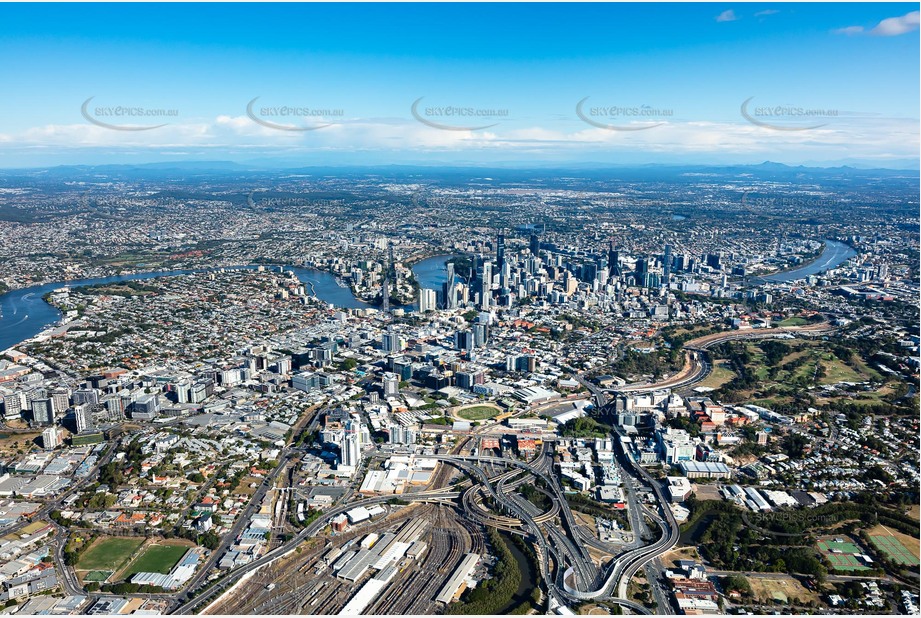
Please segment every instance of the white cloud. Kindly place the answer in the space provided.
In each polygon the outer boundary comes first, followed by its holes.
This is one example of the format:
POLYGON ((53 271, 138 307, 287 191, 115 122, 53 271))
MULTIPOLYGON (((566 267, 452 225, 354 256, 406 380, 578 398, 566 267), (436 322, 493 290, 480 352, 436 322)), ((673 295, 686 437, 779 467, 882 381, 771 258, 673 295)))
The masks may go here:
POLYGON ((921 12, 917 11, 913 11, 902 16, 883 19, 875 27, 868 31, 862 26, 857 25, 836 29, 831 32, 838 34, 850 36, 866 33, 877 36, 897 36, 918 30, 921 19, 921 12))
POLYGON ((832 33, 845 35, 850 36, 863 33, 865 29, 861 26, 850 26, 848 27, 840 28, 832 31, 834 32, 832 33))
POLYGON ((588 160, 630 153, 647 157, 681 155, 755 155, 774 160, 782 155, 791 160, 835 160, 847 155, 868 158, 916 158, 918 137, 917 119, 839 118, 818 130, 798 132, 779 132, 738 121, 669 121, 645 131, 621 132, 592 127, 572 117, 563 127, 557 121, 551 126, 502 123, 486 131, 442 131, 408 119, 386 118, 350 118, 324 129, 303 133, 273 130, 256 124, 246 117, 219 116, 207 121, 176 123, 152 131, 137 133, 110 130, 89 124, 39 126, 14 134, 0 134, 0 160, 23 152, 76 153, 103 149, 113 152, 145 152, 160 156, 180 152, 202 152, 218 158, 244 152, 266 156, 321 156, 325 153, 374 159, 394 152, 394 161, 421 156, 459 156, 492 159, 507 157, 588 160))
POLYGON ((735 15, 734 10, 730 10, 723 11, 723 12, 715 18, 717 22, 729 22, 738 20, 739 18, 735 15))
POLYGON ((869 33, 880 36, 895 36, 907 33, 919 29, 919 16, 921 16, 921 12, 914 11, 900 17, 895 17, 884 19, 874 28, 869 33))
POLYGON ((763 10, 755 13, 754 15, 757 17, 769 16, 772 15, 777 14, 781 11, 773 9, 766 9, 768 10, 763 10))

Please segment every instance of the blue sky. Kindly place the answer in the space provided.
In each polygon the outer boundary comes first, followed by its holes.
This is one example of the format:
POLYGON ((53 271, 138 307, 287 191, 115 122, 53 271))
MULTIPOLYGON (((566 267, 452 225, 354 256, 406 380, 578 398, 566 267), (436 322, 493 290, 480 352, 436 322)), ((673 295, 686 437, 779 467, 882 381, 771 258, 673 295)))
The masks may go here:
POLYGON ((301 164, 469 163, 473 164, 628 163, 755 163, 767 160, 796 164, 855 164, 888 167, 918 166, 919 44, 918 4, 796 4, 716 3, 712 4, 331 4, 115 4, 0 5, 3 111, 0 117, 0 166, 188 160, 274 161, 301 164), (171 111, 165 118, 125 114, 118 106, 171 111), (278 107, 292 107, 294 114, 280 115, 278 107), (163 125, 155 130, 120 130, 163 125))

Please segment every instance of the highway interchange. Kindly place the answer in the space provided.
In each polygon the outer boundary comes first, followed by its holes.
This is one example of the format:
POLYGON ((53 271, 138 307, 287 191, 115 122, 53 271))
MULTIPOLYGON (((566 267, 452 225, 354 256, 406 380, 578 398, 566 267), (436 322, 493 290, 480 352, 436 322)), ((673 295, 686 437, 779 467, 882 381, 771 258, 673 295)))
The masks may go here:
MULTIPOLYGON (((450 505, 464 519, 527 537, 538 557, 540 574, 549 597, 549 609, 585 602, 602 601, 618 604, 628 613, 651 613, 647 608, 628 599, 628 584, 633 576, 644 567, 659 613, 673 613, 658 577, 657 559, 678 544, 679 526, 669 506, 664 486, 637 463, 616 434, 615 441, 616 457, 621 469, 633 538, 627 545, 605 543, 576 521, 553 467, 552 441, 545 438, 544 444, 532 460, 462 454, 475 441, 463 440, 448 454, 426 456, 443 462, 435 476, 435 489, 399 496, 404 501, 450 505), (544 513, 516 490, 527 482, 543 493, 552 507, 544 513), (450 467, 458 470, 470 480, 450 489, 444 488, 453 476, 445 471, 450 467), (590 556, 590 547, 612 559, 599 568, 590 556), (651 492, 655 499, 654 507, 640 503, 639 491, 651 492), (503 472, 489 477, 486 469, 503 472)), ((253 562, 216 576, 214 568, 299 451, 291 444, 281 453, 278 466, 266 477, 230 531, 181 593, 173 595, 142 595, 170 599, 172 615, 198 613, 258 570, 293 552, 300 544, 322 532, 334 517, 357 507, 385 503, 395 496, 362 497, 354 500, 351 490, 313 522, 253 562)), ((730 339, 769 337, 787 333, 818 334, 828 328, 822 324, 809 327, 723 333, 695 339, 685 345, 687 361, 684 371, 661 382, 619 389, 633 393, 671 388, 683 393, 707 377, 711 369, 706 348, 730 339)), ((62 583, 69 594, 83 593, 72 571, 63 565, 63 550, 69 532, 54 523, 57 532, 56 561, 63 571, 62 583)), ((47 505, 36 515, 43 518, 88 482, 114 454, 114 448, 100 459, 92 473, 47 505)), ((596 409, 605 409, 618 390, 603 389, 577 375, 576 379, 589 390, 596 409)), ((387 451, 366 452, 367 457, 387 457, 387 451)), ((308 430, 315 429, 318 416, 313 416, 308 430)), ((24 524, 8 527, 4 532, 14 532, 24 524)), ((474 434, 490 428, 488 424, 474 430, 474 434)))
MULTIPOLYGON (((552 451, 545 446, 531 462, 509 458, 460 455, 470 441, 465 439, 450 454, 431 456, 461 471, 473 481, 463 493, 441 489, 400 496, 403 500, 456 504, 463 515, 479 523, 504 529, 528 537, 539 558, 540 573, 550 597, 550 609, 584 602, 604 601, 620 605, 629 613, 650 614, 649 609, 628 599, 628 582, 644 566, 659 613, 673 613, 652 564, 663 554, 675 547, 679 537, 679 526, 672 512, 662 483, 649 475, 616 438, 617 459, 622 469, 634 541, 628 548, 605 544, 576 522, 557 477, 553 472, 552 451), (552 502, 551 513, 539 513, 535 506, 513 490, 526 482, 534 483, 552 502), (588 553, 589 545, 612 555, 613 559, 599 570, 588 553), (653 510, 641 504, 636 494, 642 486, 655 495, 656 506, 653 510), (483 469, 487 467, 508 469, 505 473, 490 478, 483 469), (499 512, 490 512, 482 506, 485 495, 499 512), (643 545, 643 532, 655 540, 643 545)), ((199 611, 234 585, 242 576, 251 573, 293 551, 300 543, 322 531, 333 517, 355 507, 386 502, 391 496, 374 497, 348 502, 346 497, 291 539, 252 563, 234 570, 200 589, 193 599, 189 593, 171 613, 189 613, 199 611)), ((712 369, 706 349, 726 340, 771 337, 795 332, 816 334, 828 328, 826 324, 804 328, 782 328, 722 333, 693 340, 685 345, 688 360, 685 370, 673 377, 657 383, 629 387, 621 390, 634 393, 668 388, 685 392, 706 378, 712 369)), ((577 374, 576 379, 590 391, 595 407, 605 409, 618 391, 602 389, 577 374)), ((439 472, 438 479, 445 482, 452 477, 439 472)), ((373 452, 368 456, 387 456, 386 452, 373 452)), ((202 570, 198 582, 208 571, 202 570)))

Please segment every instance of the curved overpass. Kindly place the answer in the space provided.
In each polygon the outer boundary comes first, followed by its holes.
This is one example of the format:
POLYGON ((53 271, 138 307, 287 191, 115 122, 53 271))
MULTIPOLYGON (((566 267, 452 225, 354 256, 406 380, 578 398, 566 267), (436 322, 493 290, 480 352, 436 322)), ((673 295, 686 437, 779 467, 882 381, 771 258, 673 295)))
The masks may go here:
MULTIPOLYGON (((476 490, 485 490, 501 505, 520 519, 522 529, 529 530, 536 541, 542 558, 541 567, 552 598, 563 605, 563 599, 582 600, 607 599, 635 612, 645 614, 650 613, 646 608, 626 599, 626 583, 635 572, 649 560, 673 547, 678 539, 677 522, 668 507, 663 509, 666 520, 656 521, 664 533, 655 543, 625 552, 608 565, 606 577, 596 572, 594 565, 588 557, 581 536, 577 536, 579 528, 572 521, 571 528, 565 524, 573 518, 570 510, 562 506, 563 496, 559 495, 558 489, 541 469, 540 462, 527 462, 491 457, 472 457, 445 455, 435 455, 434 457, 461 468, 480 480, 485 486, 476 490), (553 526, 548 527, 549 541, 541 534, 539 523, 526 508, 492 486, 477 463, 492 463, 516 467, 544 480, 554 491, 549 494, 563 516, 564 530, 553 526), (572 569, 567 574, 591 586, 592 590, 580 591, 566 583, 566 575, 558 570, 556 578, 552 577, 549 560, 552 553, 559 564, 561 555, 568 559, 572 569)), ((627 457, 630 468, 651 483, 660 500, 665 500, 664 490, 620 448, 622 457, 627 457)), ((502 474, 499 485, 506 483, 514 475, 502 474)), ((472 497, 474 488, 464 493, 472 497)))

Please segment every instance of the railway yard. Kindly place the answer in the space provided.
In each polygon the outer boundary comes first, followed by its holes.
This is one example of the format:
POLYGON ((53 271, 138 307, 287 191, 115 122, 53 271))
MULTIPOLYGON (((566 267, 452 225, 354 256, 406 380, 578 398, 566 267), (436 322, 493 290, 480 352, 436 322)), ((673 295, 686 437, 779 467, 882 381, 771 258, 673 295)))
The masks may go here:
MULTIPOLYGON (((551 474, 554 448, 547 442, 528 460, 476 455, 468 450, 466 441, 446 454, 431 456, 440 462, 432 482, 424 490, 375 503, 380 509, 378 517, 333 530, 330 519, 315 523, 325 533, 308 537, 272 562, 258 568, 203 609, 206 614, 442 614, 449 602, 459 597, 466 588, 487 580, 500 552, 489 545, 488 527, 524 537, 534 553, 541 576, 528 584, 529 591, 538 586, 553 608, 570 599, 611 598, 650 557, 675 544, 676 532, 665 511, 639 507, 633 497, 634 524, 666 531, 650 546, 628 535, 629 542, 602 542, 591 527, 573 516, 557 478, 551 474), (525 485, 536 491, 537 504, 523 495, 525 485)), ((645 613, 643 608, 623 599, 617 602, 635 613, 645 613)), ((651 481, 637 477, 637 483, 651 481)))
POLYGON ((386 543, 388 534, 398 539, 401 533, 424 544, 424 551, 414 558, 403 557, 390 567, 393 572, 387 584, 363 612, 370 614, 434 614, 439 604, 435 599, 445 581, 467 553, 486 554, 483 535, 476 525, 459 517, 453 509, 442 505, 420 504, 398 509, 373 525, 374 533, 371 524, 359 525, 324 542, 313 539, 285 558, 262 569, 240 585, 236 591, 208 609, 207 614, 339 614, 362 586, 371 578, 370 569, 353 582, 332 574, 341 556, 347 556, 350 549, 360 546, 362 539, 379 535, 377 543, 386 543))

